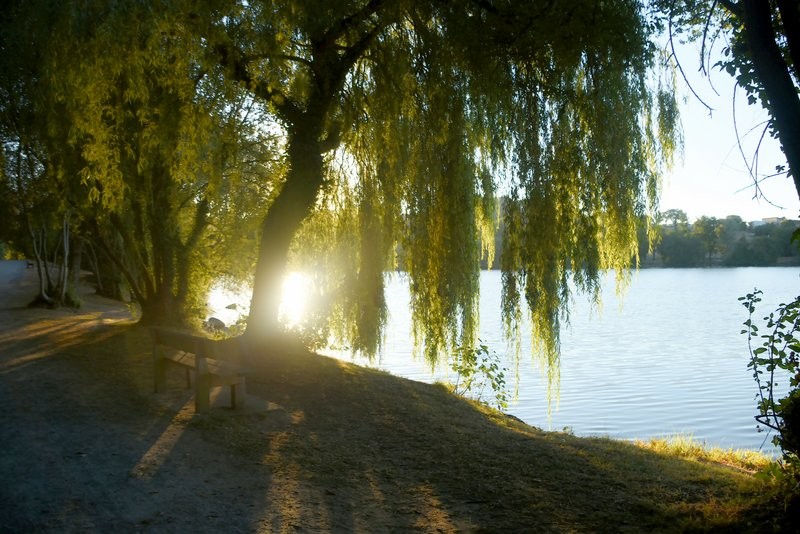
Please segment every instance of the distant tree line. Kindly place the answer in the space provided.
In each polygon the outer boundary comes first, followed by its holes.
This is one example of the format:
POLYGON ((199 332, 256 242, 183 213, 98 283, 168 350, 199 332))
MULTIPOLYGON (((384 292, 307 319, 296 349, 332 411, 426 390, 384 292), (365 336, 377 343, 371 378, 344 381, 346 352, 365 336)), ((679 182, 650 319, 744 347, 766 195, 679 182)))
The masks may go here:
POLYGON ((654 236, 649 237, 645 231, 639 231, 639 254, 643 266, 686 267, 721 266, 733 267, 754 266, 800 265, 800 249, 792 241, 792 235, 800 226, 800 221, 788 220, 766 221, 762 223, 746 223, 741 217, 734 215, 721 219, 703 216, 690 225, 685 211, 672 209, 662 213, 654 236))
MULTIPOLYGON (((637 226, 639 263, 640 267, 720 267, 783 266, 800 265, 800 243, 792 240, 793 233, 800 230, 800 220, 767 220, 747 223, 739 215, 732 215, 722 219, 703 215, 692 224, 683 210, 671 209, 659 213, 655 223, 641 220, 637 226)), ((500 198, 497 209, 499 220, 495 230, 494 240, 495 250, 502 250, 506 223, 506 198, 500 198)), ((484 257, 481 269, 501 269, 500 258, 495 257, 490 265, 484 257)))

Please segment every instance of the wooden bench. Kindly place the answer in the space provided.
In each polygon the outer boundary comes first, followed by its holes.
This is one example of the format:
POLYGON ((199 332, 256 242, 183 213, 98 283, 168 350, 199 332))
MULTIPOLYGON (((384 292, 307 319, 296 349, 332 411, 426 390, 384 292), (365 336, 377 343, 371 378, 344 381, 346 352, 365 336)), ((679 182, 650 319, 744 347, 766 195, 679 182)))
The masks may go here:
POLYGON ((210 391, 212 387, 230 386, 231 407, 237 409, 243 408, 245 395, 245 378, 241 367, 235 363, 220 360, 212 340, 158 327, 151 327, 150 331, 153 343, 154 375, 155 375, 154 388, 156 393, 163 392, 166 388, 166 375, 168 366, 177 366, 185 369, 187 389, 192 387, 192 375, 194 379, 195 412, 201 413, 210 410, 210 391))

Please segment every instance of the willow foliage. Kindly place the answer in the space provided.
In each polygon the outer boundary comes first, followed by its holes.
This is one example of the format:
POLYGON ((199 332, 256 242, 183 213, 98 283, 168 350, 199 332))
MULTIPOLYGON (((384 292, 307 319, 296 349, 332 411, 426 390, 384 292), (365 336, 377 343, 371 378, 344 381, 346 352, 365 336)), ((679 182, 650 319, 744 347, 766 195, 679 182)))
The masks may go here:
POLYGON ((616 268, 622 278, 636 260, 636 222, 656 209, 659 170, 676 149, 676 108, 669 80, 661 86, 652 34, 658 29, 646 19, 641 3, 634 0, 523 2, 508 0, 349 0, 205 1, 161 0, 157 2, 83 0, 70 3, 72 16, 56 24, 69 46, 52 52, 61 71, 50 79, 53 94, 71 108, 76 144, 87 162, 82 178, 93 199, 108 212, 123 214, 153 177, 163 177, 177 193, 193 192, 163 216, 170 228, 181 228, 201 209, 207 209, 212 238, 236 233, 236 214, 262 215, 256 284, 254 299, 273 298, 285 260, 290 242, 293 266, 311 272, 318 285, 320 311, 332 333, 359 351, 375 353, 386 318, 384 272, 402 270, 410 281, 414 338, 431 364, 456 347, 474 343, 478 325, 479 268, 481 259, 498 253, 503 271, 503 314, 509 335, 519 334, 521 321, 530 318, 537 347, 555 364, 560 330, 574 286, 596 299, 601 271, 616 268), (266 127, 254 128, 248 138, 283 136, 281 158, 256 173, 262 182, 247 182, 247 195, 219 169, 244 169, 240 138, 225 133, 253 125, 230 111, 246 100, 262 111, 266 127), (494 233, 499 224, 504 231, 501 250, 494 251, 494 233))
MULTIPOLYGON (((680 141, 670 79, 659 83, 657 53, 639 2, 623 1, 573 3, 567 12, 551 4, 500 2, 387 2, 388 8, 378 7, 367 23, 378 33, 347 75, 346 83, 326 120, 342 125, 340 149, 327 155, 325 187, 316 209, 294 247, 297 264, 314 257, 318 280, 324 284, 334 332, 360 350, 372 353, 380 343, 380 329, 386 318, 382 273, 397 269, 406 273, 410 282, 414 337, 429 362, 434 363, 443 353, 474 341, 478 324, 479 262, 494 253, 494 228, 502 223, 503 313, 509 335, 517 335, 525 316, 532 322, 534 343, 555 365, 560 331, 574 287, 596 300, 602 270, 616 269, 623 282, 628 269, 637 263, 636 222, 656 211, 659 168, 670 161, 680 141)), ((300 103, 314 37, 314 24, 326 24, 322 14, 312 14, 312 3, 292 2, 292 7, 275 7, 271 17, 278 35, 295 28, 280 55, 283 59, 269 75, 300 103)), ((336 20, 365 8, 363 2, 339 2, 328 20, 336 20)), ((345 50, 359 34, 355 28, 338 42, 345 50)))
POLYGON ((192 314, 205 313, 205 294, 212 277, 233 269, 241 277, 240 264, 251 270, 254 255, 241 252, 249 229, 251 233, 275 184, 269 179, 275 163, 266 158, 273 146, 269 132, 259 131, 255 117, 263 118, 265 112, 242 92, 203 65, 199 36, 190 33, 174 3, 88 0, 60 3, 43 0, 19 5, 19 24, 34 24, 30 17, 35 13, 38 35, 36 46, 41 72, 37 110, 48 126, 44 137, 51 139, 48 157, 54 163, 51 178, 60 188, 83 196, 84 231, 110 257, 126 279, 147 320, 187 322, 192 314))

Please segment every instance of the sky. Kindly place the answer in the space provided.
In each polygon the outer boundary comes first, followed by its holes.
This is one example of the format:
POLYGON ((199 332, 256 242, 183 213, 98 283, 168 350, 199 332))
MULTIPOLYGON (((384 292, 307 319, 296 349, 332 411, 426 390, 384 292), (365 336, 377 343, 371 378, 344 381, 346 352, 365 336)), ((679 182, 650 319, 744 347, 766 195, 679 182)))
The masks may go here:
MULTIPOLYGON (((681 119, 684 136, 683 157, 677 159, 673 170, 663 178, 660 210, 683 209, 691 222, 704 215, 723 218, 729 215, 739 215, 746 221, 754 221, 769 217, 784 217, 788 219, 800 219, 800 201, 791 179, 784 175, 767 179, 762 184, 763 198, 754 199, 755 188, 737 144, 733 110, 735 79, 724 72, 714 69, 709 80, 698 73, 699 55, 693 48, 683 47, 678 52, 682 66, 693 88, 707 104, 713 108, 712 113, 692 94, 679 74, 677 96, 681 105, 681 119)), ((749 106, 743 90, 739 89, 735 91, 736 100, 736 123, 748 160, 752 159, 767 116, 760 104, 749 106)), ((763 140, 758 159, 758 172, 761 176, 775 173, 775 165, 786 165, 778 142, 767 135, 763 140)))

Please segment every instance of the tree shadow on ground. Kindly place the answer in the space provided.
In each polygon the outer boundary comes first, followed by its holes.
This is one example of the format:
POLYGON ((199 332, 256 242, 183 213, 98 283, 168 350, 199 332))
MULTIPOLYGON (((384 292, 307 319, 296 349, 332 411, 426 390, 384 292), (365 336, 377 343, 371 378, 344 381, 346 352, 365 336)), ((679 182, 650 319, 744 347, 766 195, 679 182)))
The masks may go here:
MULTIPOLYGON (((275 477, 285 477, 304 490, 303 498, 317 506, 304 508, 308 514, 324 515, 329 527, 346 530, 386 529, 536 531, 665 530, 689 528, 697 517, 700 524, 708 523, 709 515, 729 516, 713 519, 718 526, 737 523, 741 510, 720 504, 751 482, 748 474, 732 474, 726 468, 709 466, 699 469, 695 463, 671 457, 657 456, 632 445, 603 439, 586 440, 559 433, 545 433, 451 395, 444 387, 418 383, 320 356, 295 354, 285 358, 270 357, 258 371, 257 393, 273 398, 293 417, 293 426, 249 452, 272 467, 275 477)), ((308 517, 312 525, 320 521, 319 517, 308 517)))
POLYGON ((180 373, 171 374, 167 393, 153 395, 151 349, 148 331, 138 326, 96 324, 90 329, 69 321, 59 325, 31 324, 28 333, 4 331, 4 336, 18 340, 0 349, 0 395, 2 428, 15 430, 0 435, 0 521, 12 530, 110 529, 164 531, 208 530, 285 532, 299 530, 340 532, 425 531, 674 531, 708 527, 740 529, 747 509, 736 496, 759 490, 748 474, 650 453, 631 445, 604 439, 583 439, 560 433, 545 433, 449 394, 444 387, 419 383, 325 357, 301 353, 263 358, 248 376, 248 393, 277 404, 280 408, 255 413, 216 409, 205 415, 194 415, 192 398, 180 373))
POLYGON ((0 524, 10 531, 116 530, 185 531, 197 530, 250 531, 254 492, 270 487, 269 471, 242 462, 227 449, 208 442, 192 425, 194 417, 191 391, 185 390, 180 376, 172 377, 168 394, 154 395, 149 337, 145 329, 128 325, 101 325, 77 335, 70 324, 57 328, 32 328, 8 351, 0 350, 0 401, 4 407, 0 420, 5 431, 0 436, 0 511, 0 524), (25 359, 26 344, 37 357, 25 359))

